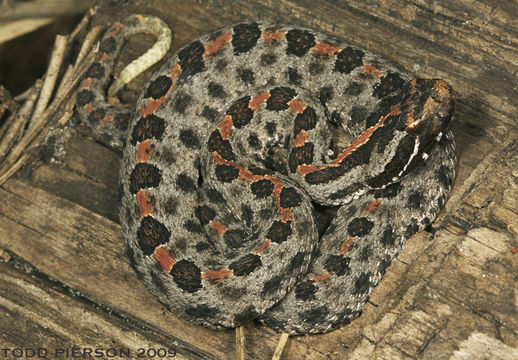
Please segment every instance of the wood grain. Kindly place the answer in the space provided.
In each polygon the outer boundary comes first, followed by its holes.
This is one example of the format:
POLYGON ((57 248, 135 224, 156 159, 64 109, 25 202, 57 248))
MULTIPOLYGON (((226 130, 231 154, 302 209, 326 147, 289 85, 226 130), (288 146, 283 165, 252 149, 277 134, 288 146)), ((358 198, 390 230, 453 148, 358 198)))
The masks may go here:
MULTIPOLYGON (((516 349, 518 344, 516 279, 518 256, 510 251, 518 246, 518 95, 518 2, 484 0, 472 1, 373 0, 329 1, 255 1, 152 1, 120 7, 110 7, 111 2, 102 3, 95 23, 104 24, 114 18, 137 12, 159 15, 170 24, 175 34, 174 51, 204 32, 248 19, 297 24, 323 31, 380 54, 400 64, 420 77, 440 77, 450 82, 456 91, 457 105, 453 128, 458 146, 459 168, 453 195, 430 233, 422 232, 412 238, 374 291, 360 318, 328 334, 289 338, 282 359, 365 359, 370 358, 413 359, 439 359, 460 358, 484 343, 490 358, 500 358, 497 348, 516 349)), ((0 187, 0 247, 13 259, 0 264, 0 323, 2 347, 36 347, 44 342, 50 349, 75 345, 91 348, 113 346, 136 348, 172 347, 187 359, 235 359, 235 336, 232 330, 212 331, 178 319, 150 296, 129 265, 120 234, 117 212, 119 154, 89 139, 87 132, 77 126, 68 130, 71 136, 60 140, 65 151, 60 157, 50 145, 42 159, 0 187)), ((270 359, 280 335, 256 322, 245 325, 246 359, 270 359)), ((119 68, 144 49, 149 38, 142 36, 129 43, 120 57, 119 68)), ((132 101, 150 74, 151 69, 128 85, 122 101, 132 101)))

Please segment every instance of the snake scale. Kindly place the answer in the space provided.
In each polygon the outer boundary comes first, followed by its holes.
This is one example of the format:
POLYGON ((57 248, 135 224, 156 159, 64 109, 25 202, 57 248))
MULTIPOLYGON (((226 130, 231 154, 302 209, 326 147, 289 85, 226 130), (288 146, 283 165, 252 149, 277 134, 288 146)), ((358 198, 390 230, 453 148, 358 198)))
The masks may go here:
POLYGON ((377 55, 315 31, 292 26, 248 23, 223 28, 199 38, 180 49, 151 77, 132 112, 105 103, 103 95, 113 63, 125 38, 150 26, 157 18, 135 15, 111 26, 100 44, 100 59, 89 68, 77 96, 78 110, 88 124, 110 144, 124 148, 120 173, 121 195, 120 220, 131 263, 152 294, 177 315, 212 328, 237 326, 257 317, 272 328, 292 334, 324 333, 358 317, 371 291, 408 238, 431 224, 445 203, 454 181, 456 159, 453 138, 448 126, 453 114, 454 98, 450 86, 441 79, 418 79, 377 55), (335 215, 330 222, 319 228, 317 218, 323 209, 335 215), (352 139, 344 145, 333 134, 340 131, 352 139))

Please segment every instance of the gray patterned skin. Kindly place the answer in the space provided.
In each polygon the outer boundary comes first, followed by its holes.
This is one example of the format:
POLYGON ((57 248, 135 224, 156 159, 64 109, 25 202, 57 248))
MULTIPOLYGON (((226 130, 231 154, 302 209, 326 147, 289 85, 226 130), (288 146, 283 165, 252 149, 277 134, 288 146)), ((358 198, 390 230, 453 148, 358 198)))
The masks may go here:
MULTIPOLYGON (((132 264, 153 295, 177 315, 209 327, 235 327, 257 317, 275 329, 293 334, 324 333, 358 316, 369 295, 407 239, 433 222, 452 188, 456 159, 452 134, 447 128, 453 112, 453 94, 443 80, 419 80, 378 56, 316 32, 294 27, 253 23, 226 27, 192 42, 170 58, 152 78, 140 97, 129 125, 120 174, 123 193, 120 214, 122 230, 132 264), (339 206, 335 217, 319 240, 314 211, 314 204, 339 206), (336 149, 330 132, 339 125, 355 138, 345 149, 336 149)), ((90 104, 80 101, 84 111, 90 104)))

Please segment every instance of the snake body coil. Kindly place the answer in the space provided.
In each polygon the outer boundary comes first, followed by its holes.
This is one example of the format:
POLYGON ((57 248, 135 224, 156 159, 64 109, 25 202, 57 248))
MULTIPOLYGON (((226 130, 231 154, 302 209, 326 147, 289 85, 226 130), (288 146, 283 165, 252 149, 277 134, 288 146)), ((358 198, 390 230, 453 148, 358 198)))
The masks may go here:
MULTIPOLYGON (((453 112, 453 92, 445 81, 417 79, 378 56, 314 31, 287 26, 252 23, 223 28, 191 42, 172 56, 150 80, 131 115, 120 175, 123 192, 120 218, 132 265, 154 296, 180 316, 211 327, 233 327, 258 317, 271 327, 293 334, 326 332, 358 316, 369 295, 407 239, 433 221, 444 204, 453 183, 456 160, 452 135, 447 128, 453 112), (334 130, 344 130, 353 139, 347 146, 339 146, 334 130), (319 225, 315 215, 323 210, 335 214, 329 224, 319 225)), ((124 28, 141 21, 135 17, 114 26, 101 44, 102 60, 93 65, 78 94, 79 110, 101 134, 109 129, 124 132, 123 112, 115 108, 107 110, 97 103, 101 98, 97 89, 105 86, 111 64, 123 37, 124 28)), ((122 141, 112 133, 103 137, 117 146, 122 141)))

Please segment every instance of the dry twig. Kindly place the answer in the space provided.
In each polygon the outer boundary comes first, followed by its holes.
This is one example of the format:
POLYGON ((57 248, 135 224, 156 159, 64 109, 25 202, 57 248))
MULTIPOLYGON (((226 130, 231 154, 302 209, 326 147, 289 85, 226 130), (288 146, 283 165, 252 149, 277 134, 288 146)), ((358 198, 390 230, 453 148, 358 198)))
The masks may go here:
POLYGON ((279 360, 283 352, 285 346, 288 339, 289 335, 288 333, 282 333, 278 344, 276 349, 273 355, 272 360, 279 360))
MULTIPOLYGON (((0 141, 0 185, 16 172, 30 157, 31 152, 40 145, 41 140, 48 134, 52 121, 58 125, 64 125, 71 116, 75 100, 75 88, 98 54, 92 50, 92 45, 100 32, 100 27, 95 27, 86 37, 79 55, 74 65, 67 68, 56 91, 54 91, 61 69, 62 62, 65 55, 70 50, 69 39, 76 39, 68 36, 57 36, 50 63, 44 81, 38 80, 32 88, 17 98, 24 102, 17 113, 8 121, 0 131, 1 136, 0 141)), ((77 27, 84 30, 95 10, 90 10, 77 27)), ((81 32, 76 29, 73 33, 76 38, 81 32)))
POLYGON ((240 326, 235 329, 236 333, 236 359, 239 360, 244 360, 245 358, 245 344, 244 327, 240 326))

